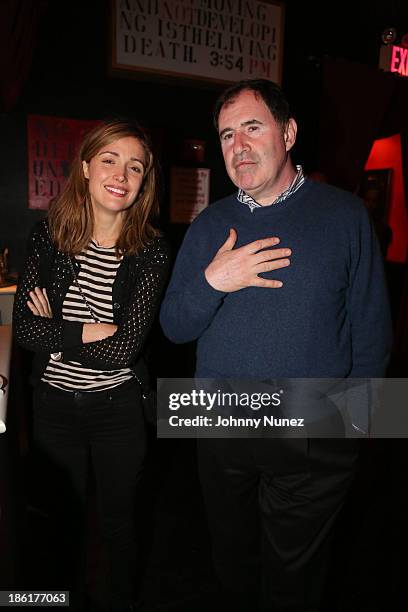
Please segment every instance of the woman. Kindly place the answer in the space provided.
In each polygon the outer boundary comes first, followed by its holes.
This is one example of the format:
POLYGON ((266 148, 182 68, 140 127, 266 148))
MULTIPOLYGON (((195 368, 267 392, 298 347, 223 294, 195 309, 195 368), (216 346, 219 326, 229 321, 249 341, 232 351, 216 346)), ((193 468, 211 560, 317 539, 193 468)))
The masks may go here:
POLYGON ((95 481, 99 517, 107 551, 110 574, 111 610, 132 610, 135 490, 141 473, 145 451, 145 430, 142 411, 140 379, 143 368, 141 356, 145 340, 158 307, 160 295, 167 275, 169 259, 165 244, 151 224, 151 218, 157 211, 156 172, 150 145, 145 134, 137 124, 113 120, 99 125, 85 137, 63 191, 50 207, 47 219, 37 225, 30 239, 29 253, 16 295, 14 314, 14 329, 18 342, 35 353, 34 368, 34 441, 53 470, 52 499, 65 510, 63 530, 78 563, 72 563, 71 603, 81 610, 85 574, 84 533, 87 487, 91 468, 95 481))

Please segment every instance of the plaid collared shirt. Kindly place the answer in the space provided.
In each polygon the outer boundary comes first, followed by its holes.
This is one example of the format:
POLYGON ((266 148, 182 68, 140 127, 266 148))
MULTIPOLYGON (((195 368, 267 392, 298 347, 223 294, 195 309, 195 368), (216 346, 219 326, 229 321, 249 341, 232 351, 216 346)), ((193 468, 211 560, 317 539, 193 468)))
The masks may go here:
MULTIPOLYGON (((297 173, 294 179, 289 187, 284 191, 271 203, 272 205, 281 202, 285 200, 292 195, 304 184, 305 178, 301 164, 296 166, 297 173)), ((251 212, 253 212, 255 208, 260 208, 263 206, 256 202, 253 198, 247 194, 241 189, 239 189, 237 196, 238 201, 245 204, 249 207, 251 212)))

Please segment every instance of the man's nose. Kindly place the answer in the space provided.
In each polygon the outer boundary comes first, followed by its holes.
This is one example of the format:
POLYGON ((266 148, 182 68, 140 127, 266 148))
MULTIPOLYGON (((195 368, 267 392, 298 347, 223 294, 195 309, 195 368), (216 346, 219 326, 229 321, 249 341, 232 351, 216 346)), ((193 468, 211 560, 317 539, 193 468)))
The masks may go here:
POLYGON ((240 132, 236 132, 234 135, 233 147, 233 151, 235 154, 239 154, 246 150, 248 150, 249 146, 244 134, 240 132))

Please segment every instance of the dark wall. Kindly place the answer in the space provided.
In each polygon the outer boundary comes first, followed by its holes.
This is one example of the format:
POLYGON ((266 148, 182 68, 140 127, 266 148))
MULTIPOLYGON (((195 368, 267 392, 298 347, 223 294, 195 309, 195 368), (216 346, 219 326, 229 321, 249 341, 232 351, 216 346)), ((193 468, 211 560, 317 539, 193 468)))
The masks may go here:
POLYGON ((222 168, 216 135, 211 125, 211 111, 218 90, 173 83, 167 84, 109 76, 108 68, 110 29, 109 2, 84 2, 77 6, 64 3, 65 17, 61 20, 59 3, 50 3, 43 20, 28 80, 17 105, 11 112, 0 114, 1 139, 0 144, 1 163, 0 178, 0 248, 7 245, 10 251, 10 271, 18 271, 22 266, 26 239, 31 227, 44 213, 28 210, 26 117, 28 113, 86 119, 105 118, 118 115, 135 117, 152 132, 162 167, 163 181, 163 224, 167 225, 168 179, 170 166, 179 161, 179 152, 184 138, 204 139, 207 143, 207 158, 214 170, 211 183, 212 199, 228 192, 231 188, 222 168))
MULTIPOLYGON (((206 161, 211 170, 211 200, 219 197, 234 189, 225 174, 211 120, 212 106, 220 90, 216 86, 201 83, 187 84, 174 79, 165 84, 146 75, 140 81, 109 75, 110 37, 110 0, 87 0, 62 3, 42 0, 37 4, 42 10, 39 31, 27 80, 17 103, 9 113, 0 114, 1 139, 0 144, 0 248, 6 245, 10 247, 10 266, 13 271, 21 269, 26 238, 34 222, 42 215, 27 208, 27 166, 26 117, 28 113, 87 119, 108 117, 114 115, 131 115, 150 128, 157 144, 163 169, 164 185, 162 222, 166 230, 179 238, 185 228, 167 228, 169 172, 171 165, 178 162, 179 149, 183 138, 205 139, 207 143, 206 161)), ((318 2, 300 3, 296 0, 286 0, 284 45, 283 86, 289 96, 299 126, 298 139, 294 152, 294 161, 303 163, 307 171, 315 169, 318 158, 322 65, 323 55, 339 56, 376 66, 382 28, 391 24, 404 29, 408 3, 397 0, 386 5, 380 0, 372 0, 368 13, 363 3, 344 0, 341 11, 334 12, 330 2, 325 6, 318 2)))
POLYGON ((0 142, 1 173, 0 180, 0 248, 9 247, 9 263, 10 271, 17 271, 22 264, 26 240, 29 229, 42 215, 37 211, 28 210, 27 163, 27 155, 25 119, 20 113, 2 114, 0 120, 1 137, 0 142))
MULTIPOLYGON (((211 200, 229 193, 233 188, 225 173, 216 136, 212 126, 211 114, 214 102, 220 90, 217 86, 197 82, 190 84, 173 79, 165 83, 146 75, 138 80, 109 75, 110 35, 110 0, 89 0, 82 2, 59 3, 44 1, 39 33, 28 77, 17 104, 11 111, 0 115, 1 138, 0 147, 2 162, 0 166, 0 248, 7 245, 10 251, 10 267, 12 271, 19 271, 23 263, 25 243, 31 227, 44 213, 28 210, 26 122, 27 113, 85 119, 104 118, 116 115, 128 115, 134 117, 151 130, 157 145, 163 172, 164 183, 162 224, 176 242, 186 229, 167 227, 169 172, 171 165, 179 162, 179 149, 184 138, 204 139, 207 144, 206 165, 211 168, 211 200)), ((284 84, 298 101, 295 109, 302 125, 297 151, 301 161, 313 158, 317 140, 315 134, 318 117, 319 75, 314 66, 293 51, 293 44, 300 39, 296 28, 298 7, 288 7, 286 13, 287 45, 285 49, 284 84), (308 97, 303 97, 304 83, 308 83, 308 97)))

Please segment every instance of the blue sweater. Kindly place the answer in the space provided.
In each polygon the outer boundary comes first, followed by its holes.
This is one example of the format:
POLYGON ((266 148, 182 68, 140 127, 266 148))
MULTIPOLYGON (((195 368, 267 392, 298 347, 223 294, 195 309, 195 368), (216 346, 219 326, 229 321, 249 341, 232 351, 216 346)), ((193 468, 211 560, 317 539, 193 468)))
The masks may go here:
POLYGON ((179 252, 161 311, 161 323, 166 336, 177 344, 198 339, 197 356, 197 377, 251 378, 302 377, 383 377, 387 365, 392 339, 389 307, 381 256, 367 213, 359 198, 333 187, 308 180, 299 190, 284 202, 256 209, 252 212, 233 195, 216 202, 199 215, 189 229, 179 252), (292 248, 291 266, 263 275, 284 281, 283 287, 278 289, 251 287, 228 293, 215 290, 206 281, 204 271, 228 236, 230 227, 236 228, 238 236, 236 248, 260 238, 278 236, 281 242, 279 246, 292 248))

